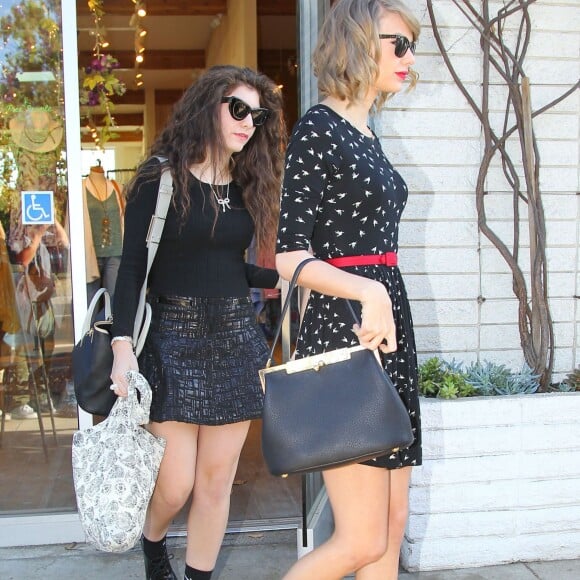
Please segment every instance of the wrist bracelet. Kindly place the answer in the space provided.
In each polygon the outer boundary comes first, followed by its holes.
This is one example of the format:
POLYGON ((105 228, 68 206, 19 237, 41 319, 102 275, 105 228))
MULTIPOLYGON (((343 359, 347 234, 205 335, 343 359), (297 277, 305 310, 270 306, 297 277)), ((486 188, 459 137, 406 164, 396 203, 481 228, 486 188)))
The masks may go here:
POLYGON ((128 336, 116 336, 112 338, 110 343, 112 347, 115 342, 120 341, 129 342, 133 347, 133 341, 132 337, 128 336))

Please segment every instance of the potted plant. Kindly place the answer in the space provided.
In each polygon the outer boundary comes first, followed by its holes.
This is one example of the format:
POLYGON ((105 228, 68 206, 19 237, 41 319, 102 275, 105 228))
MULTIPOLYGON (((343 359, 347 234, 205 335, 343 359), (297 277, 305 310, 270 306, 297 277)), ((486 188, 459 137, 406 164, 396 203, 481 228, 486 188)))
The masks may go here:
POLYGON ((580 480, 580 430, 577 425, 580 412, 580 370, 576 369, 561 383, 552 386, 552 393, 537 393, 538 377, 527 368, 514 372, 501 365, 485 362, 464 367, 455 361, 447 363, 438 359, 430 359, 420 366, 420 384, 422 395, 423 465, 413 470, 410 492, 410 512, 407 530, 402 549, 402 565, 410 571, 486 566, 516 561, 576 558, 580 557, 580 504, 577 491, 580 480))

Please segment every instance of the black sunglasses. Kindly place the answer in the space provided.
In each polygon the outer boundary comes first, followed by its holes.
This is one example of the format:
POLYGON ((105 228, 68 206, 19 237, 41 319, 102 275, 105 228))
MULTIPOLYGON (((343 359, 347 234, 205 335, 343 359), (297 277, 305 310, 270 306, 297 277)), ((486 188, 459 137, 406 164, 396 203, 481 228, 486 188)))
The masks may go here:
POLYGON ((395 55, 399 58, 403 58, 406 54, 409 49, 413 55, 415 54, 416 48, 416 42, 412 42, 406 37, 400 34, 379 34, 379 39, 395 39, 395 55))
POLYGON ((264 124, 269 117, 271 112, 269 109, 263 108, 257 108, 253 109, 246 103, 242 100, 234 96, 224 96, 221 100, 222 103, 229 103, 229 113, 235 120, 240 121, 246 118, 248 114, 251 114, 253 125, 256 127, 264 124))

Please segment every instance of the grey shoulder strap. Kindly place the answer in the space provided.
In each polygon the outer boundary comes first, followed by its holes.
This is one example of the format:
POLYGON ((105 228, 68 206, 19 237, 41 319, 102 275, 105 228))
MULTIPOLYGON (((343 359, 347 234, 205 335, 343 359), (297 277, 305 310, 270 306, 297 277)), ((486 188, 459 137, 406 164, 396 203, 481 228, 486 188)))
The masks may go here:
MULTIPOLYGON (((171 172, 169 167, 162 171, 155 211, 151 219, 146 239, 148 251, 147 266, 145 278, 143 285, 140 292, 139 301, 135 321, 133 336, 133 342, 137 356, 140 354, 147 334, 151 317, 150 307, 146 302, 146 295, 148 284, 148 277, 160 242, 173 192, 173 185, 171 172)), ((161 163, 168 159, 160 156, 156 156, 161 163)))

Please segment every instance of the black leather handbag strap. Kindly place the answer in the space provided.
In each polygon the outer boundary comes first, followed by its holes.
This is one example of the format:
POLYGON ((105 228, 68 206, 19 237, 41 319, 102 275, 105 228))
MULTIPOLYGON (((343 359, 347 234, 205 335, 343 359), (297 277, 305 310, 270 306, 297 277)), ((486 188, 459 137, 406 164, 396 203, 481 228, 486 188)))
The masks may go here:
MULTIPOLYGON (((266 366, 266 368, 270 367, 272 361, 274 356, 274 352, 280 336, 283 322, 285 318, 290 305, 292 296, 297 284, 297 280, 305 265, 313 261, 318 261, 318 258, 313 257, 311 258, 307 258, 298 265, 294 273, 290 282, 287 296, 281 311, 281 313, 274 336, 270 353, 266 366)), ((356 325, 359 324, 359 320, 355 313, 350 300, 345 299, 346 303, 356 325)))

